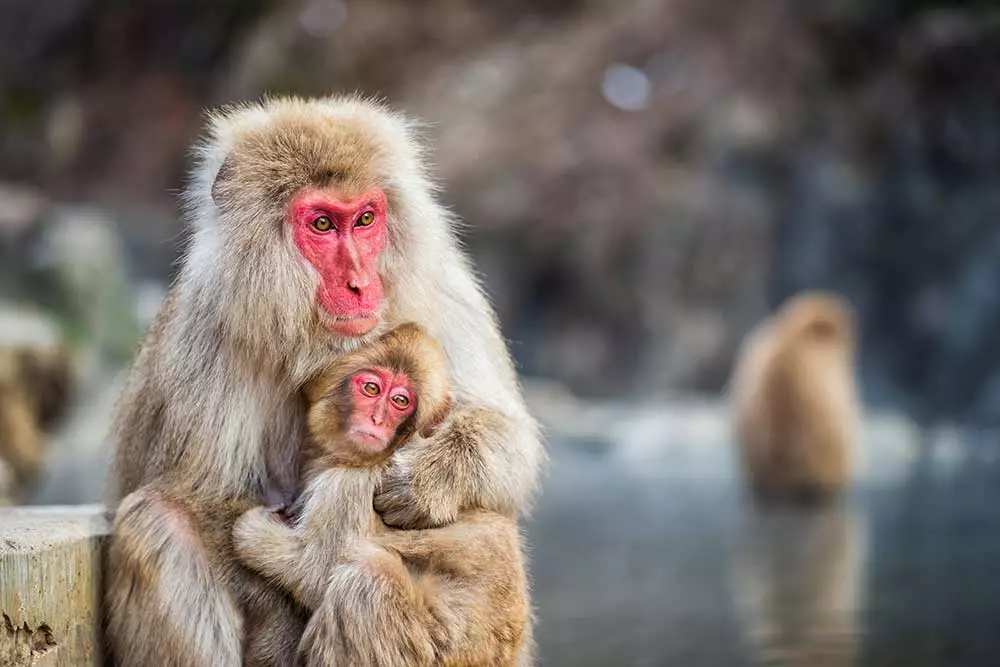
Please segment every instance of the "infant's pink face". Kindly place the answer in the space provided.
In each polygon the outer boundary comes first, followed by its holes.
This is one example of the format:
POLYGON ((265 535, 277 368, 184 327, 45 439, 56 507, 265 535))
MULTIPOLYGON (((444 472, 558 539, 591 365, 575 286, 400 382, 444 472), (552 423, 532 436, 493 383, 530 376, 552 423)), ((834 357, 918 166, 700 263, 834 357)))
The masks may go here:
POLYGON ((380 367, 357 372, 350 379, 351 396, 354 408, 348 427, 347 436, 357 445, 368 452, 376 453, 385 449, 392 441, 398 428, 414 410, 416 401, 409 378, 404 373, 396 373, 380 367))

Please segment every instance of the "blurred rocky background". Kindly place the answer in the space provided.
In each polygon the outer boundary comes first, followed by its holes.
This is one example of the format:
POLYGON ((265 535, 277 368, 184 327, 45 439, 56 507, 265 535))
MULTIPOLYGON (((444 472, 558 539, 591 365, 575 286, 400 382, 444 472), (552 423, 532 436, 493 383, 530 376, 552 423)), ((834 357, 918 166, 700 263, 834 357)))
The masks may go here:
POLYGON ((1000 12, 994 2, 881 1, 527 0, 379 0, 228 0, 210 3, 157 0, 2 0, 0 12, 0 296, 9 308, 51 318, 64 344, 76 352, 80 401, 98 401, 129 357, 162 296, 184 238, 175 200, 204 108, 273 91, 309 94, 357 90, 380 96, 426 120, 447 202, 471 225, 466 236, 525 377, 552 379, 580 396, 716 393, 724 387, 737 342, 755 321, 794 290, 818 286, 843 291, 860 311, 863 334, 861 372, 869 404, 902 408, 924 426, 949 421, 984 423, 1000 420, 1000 295, 1000 12))

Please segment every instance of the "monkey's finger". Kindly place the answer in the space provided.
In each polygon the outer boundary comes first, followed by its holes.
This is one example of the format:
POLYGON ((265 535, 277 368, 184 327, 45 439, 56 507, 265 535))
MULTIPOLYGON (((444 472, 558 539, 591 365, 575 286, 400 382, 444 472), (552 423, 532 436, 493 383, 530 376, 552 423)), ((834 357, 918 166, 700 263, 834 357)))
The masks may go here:
POLYGON ((398 498, 397 494, 390 492, 382 492, 375 496, 373 504, 375 511, 380 514, 386 513, 403 504, 398 498))
POLYGON ((405 528, 414 526, 418 521, 418 512, 412 495, 406 485, 398 485, 393 488, 384 491, 374 498, 374 509, 382 516, 383 522, 392 527, 405 528))
POLYGON ((401 529, 414 529, 430 527, 426 517, 421 516, 411 507, 403 507, 395 508, 387 511, 381 515, 384 523, 389 527, 401 529))
POLYGON ((243 525, 248 526, 261 525, 262 522, 276 522, 283 523, 283 519, 281 513, 265 506, 257 506, 246 511, 237 521, 237 526, 243 525))
POLYGON ((374 507, 377 513, 381 513, 392 510, 396 507, 413 503, 413 495, 407 479, 402 475, 398 469, 390 468, 385 475, 381 488, 376 494, 374 500, 374 507))
POLYGON ((383 509, 380 514, 384 524, 392 528, 408 530, 438 527, 441 523, 435 521, 429 514, 425 512, 411 499, 407 499, 407 502, 402 502, 397 498, 384 498, 379 504, 383 509))

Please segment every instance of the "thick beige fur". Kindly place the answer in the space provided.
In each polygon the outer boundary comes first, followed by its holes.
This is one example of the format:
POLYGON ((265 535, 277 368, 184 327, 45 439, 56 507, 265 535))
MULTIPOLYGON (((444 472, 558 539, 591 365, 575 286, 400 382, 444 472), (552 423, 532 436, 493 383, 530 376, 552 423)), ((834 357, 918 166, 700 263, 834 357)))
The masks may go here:
POLYGON ((747 336, 740 352, 731 387, 735 432, 750 487, 760 498, 825 498, 839 494, 850 482, 852 448, 859 422, 859 408, 854 378, 855 323, 852 309, 844 299, 832 294, 809 291, 791 299, 747 336))
POLYGON ((313 613, 298 652, 306 665, 348 664, 357 667, 428 666, 470 667, 481 665, 516 667, 522 652, 529 615, 526 579, 517 524, 512 519, 487 510, 467 510, 448 526, 421 530, 387 529, 370 504, 391 450, 406 444, 414 434, 433 428, 449 407, 447 371, 441 349, 419 327, 403 324, 365 349, 346 355, 310 385, 309 434, 305 460, 304 499, 296 523, 290 526, 265 508, 252 509, 237 522, 234 533, 237 554, 247 566, 280 586, 313 613), (410 381, 417 408, 412 418, 401 424, 386 451, 373 454, 355 445, 346 434, 354 402, 346 389, 353 374, 374 367, 404 373, 410 381))
POLYGON ((544 457, 536 424, 528 413, 495 315, 457 241, 454 218, 436 201, 413 122, 375 103, 352 96, 310 100, 275 98, 213 113, 184 200, 192 232, 181 270, 134 365, 121 402, 115 429, 116 449, 109 503, 120 505, 111 542, 107 583, 108 642, 119 663, 127 665, 236 665, 295 653, 296 636, 255 643, 248 636, 245 596, 285 614, 281 601, 266 600, 254 576, 236 564, 224 540, 203 530, 229 531, 234 511, 246 504, 260 504, 268 494, 293 494, 299 475, 297 458, 306 424, 301 387, 345 351, 355 349, 402 322, 415 321, 443 344, 456 400, 450 418, 433 435, 401 450, 387 473, 376 503, 388 523, 405 528, 448 524, 469 508, 485 508, 513 518, 530 502, 544 457), (297 251, 285 222, 289 198, 306 186, 337 187, 345 197, 360 188, 381 187, 388 199, 388 240, 378 262, 387 302, 380 327, 363 339, 341 339, 330 332, 315 301, 318 276, 297 251))

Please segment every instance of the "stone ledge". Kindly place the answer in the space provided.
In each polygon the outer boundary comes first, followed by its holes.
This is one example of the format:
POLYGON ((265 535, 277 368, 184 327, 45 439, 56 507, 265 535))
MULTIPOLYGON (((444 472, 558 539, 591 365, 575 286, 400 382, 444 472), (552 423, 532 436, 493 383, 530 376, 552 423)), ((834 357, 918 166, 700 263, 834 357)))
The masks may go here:
POLYGON ((0 629, 0 664, 15 667, 34 665, 41 667, 99 665, 101 661, 100 643, 101 609, 101 567, 104 543, 110 527, 101 505, 80 506, 24 507, 0 509, 0 610, 4 627, 0 629))

